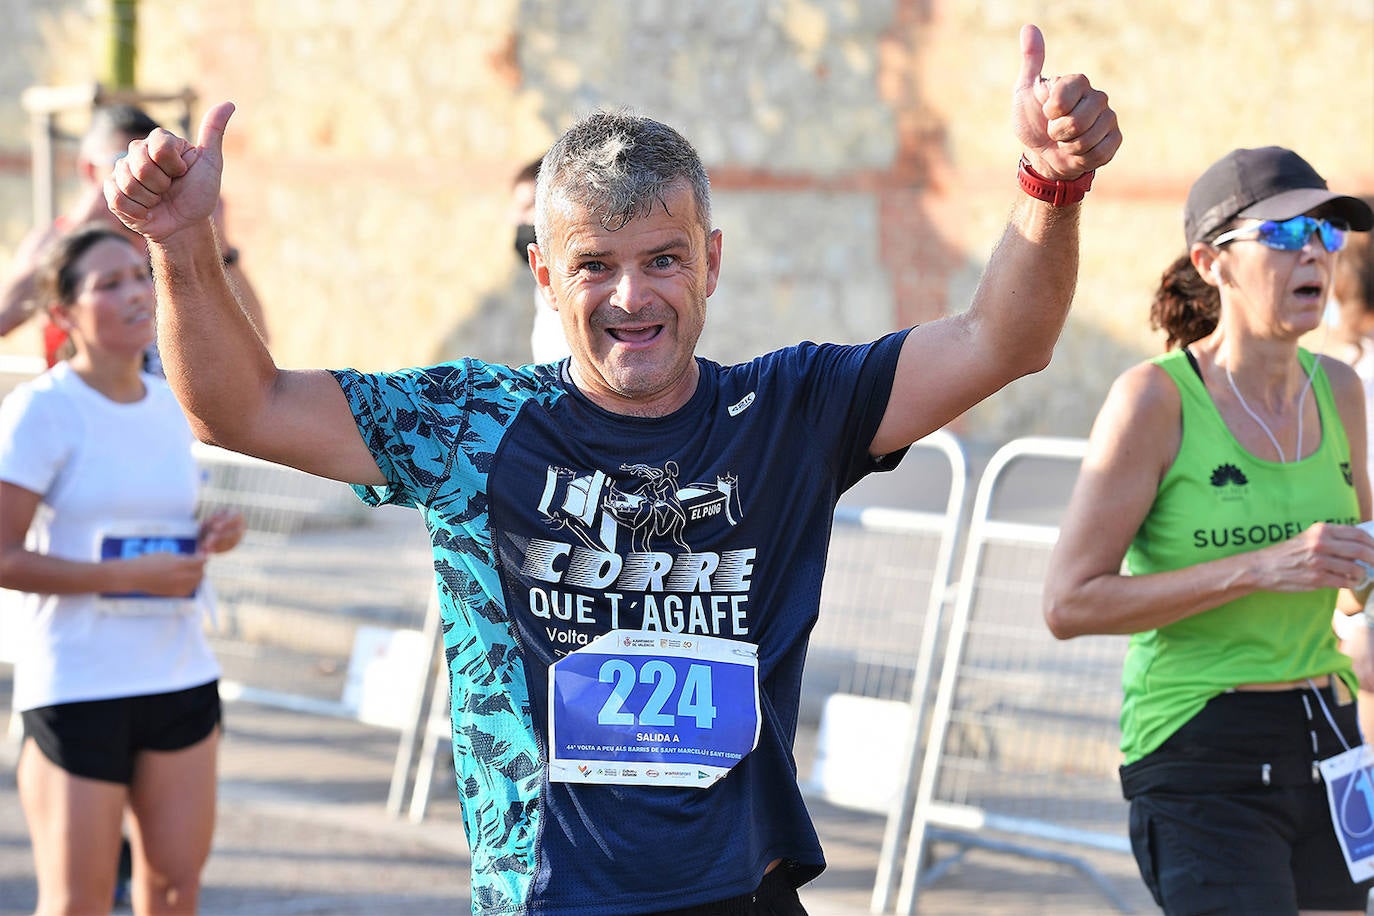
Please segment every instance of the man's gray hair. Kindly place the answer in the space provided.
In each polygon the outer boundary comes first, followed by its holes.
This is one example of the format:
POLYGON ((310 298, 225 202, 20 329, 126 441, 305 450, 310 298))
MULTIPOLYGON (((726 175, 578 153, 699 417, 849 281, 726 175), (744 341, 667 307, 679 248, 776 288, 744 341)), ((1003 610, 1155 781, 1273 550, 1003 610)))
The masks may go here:
POLYGON ((649 214, 655 204, 664 205, 665 192, 682 182, 691 188, 703 234, 711 232, 709 179, 696 151, 682 135, 666 124, 622 110, 599 110, 579 120, 560 137, 546 154, 536 184, 536 234, 539 239, 549 239, 555 201, 573 205, 593 214, 607 230, 616 231, 636 217, 649 214))

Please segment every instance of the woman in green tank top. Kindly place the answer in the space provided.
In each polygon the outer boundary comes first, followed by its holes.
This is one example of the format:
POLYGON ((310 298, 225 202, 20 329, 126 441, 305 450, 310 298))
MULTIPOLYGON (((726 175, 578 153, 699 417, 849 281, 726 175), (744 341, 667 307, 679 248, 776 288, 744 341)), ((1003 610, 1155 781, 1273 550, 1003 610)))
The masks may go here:
MULTIPOLYGON (((1237 149, 1207 169, 1190 190, 1184 217, 1188 251, 1166 270, 1152 307, 1152 324, 1167 333, 1166 354, 1127 370, 1114 384, 1097 418, 1046 581, 1045 616, 1054 635, 1129 634, 1122 714, 1123 790, 1131 802, 1131 839, 1142 876, 1165 912, 1363 912, 1369 885, 1352 882, 1337 841, 1316 763, 1361 742, 1355 720, 1356 674, 1330 626, 1338 590, 1360 587, 1374 558, 1374 539, 1355 526, 1371 514, 1362 387, 1348 365, 1302 350, 1299 339, 1319 326, 1344 234, 1374 227, 1374 212, 1360 199, 1336 194, 1307 162, 1288 149, 1237 149)), ((1351 645, 1363 681, 1374 686, 1367 628, 1362 627, 1351 645)), ((1366 584, 1347 604, 1357 611, 1370 590, 1366 584)))

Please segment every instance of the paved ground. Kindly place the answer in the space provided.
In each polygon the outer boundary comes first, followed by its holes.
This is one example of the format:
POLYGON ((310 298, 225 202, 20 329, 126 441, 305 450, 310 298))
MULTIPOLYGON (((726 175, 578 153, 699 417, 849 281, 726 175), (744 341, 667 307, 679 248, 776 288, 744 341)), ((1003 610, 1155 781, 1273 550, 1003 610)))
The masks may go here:
MULTIPOLYGON (((448 765, 437 767, 428 815, 419 825, 386 815, 385 800, 396 748, 395 733, 353 723, 233 702, 226 709, 227 732, 221 760, 221 800, 213 854, 204 874, 203 914, 460 914, 469 911, 467 852, 448 765)), ((1110 911, 1105 899, 1071 868, 976 851, 920 897, 920 913, 1090 914, 1110 911)), ((846 810, 818 801, 812 804, 830 863, 828 871, 802 892, 812 916, 856 916, 867 912, 884 824, 879 816, 846 810)), ((15 743, 0 740, 0 914, 30 912, 35 902, 31 858, 13 778, 15 743)), ((1149 905, 1127 859, 1111 855, 1098 861, 1120 891, 1143 912, 1149 905)), ((0 670, 0 709, 8 709, 8 676, 0 670)))

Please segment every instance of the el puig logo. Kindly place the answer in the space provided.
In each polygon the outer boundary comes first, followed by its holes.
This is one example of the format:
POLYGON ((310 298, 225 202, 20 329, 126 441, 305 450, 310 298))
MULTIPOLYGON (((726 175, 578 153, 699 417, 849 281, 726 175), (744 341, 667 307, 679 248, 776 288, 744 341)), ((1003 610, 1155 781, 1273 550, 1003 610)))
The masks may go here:
POLYGON ((1211 485, 1218 488, 1224 488, 1229 484, 1237 486, 1244 486, 1248 484, 1248 479, 1240 469, 1233 464, 1223 463, 1213 470, 1210 479, 1211 485))
POLYGON ((599 471, 580 473, 569 469, 549 466, 538 509, 551 529, 567 531, 589 548, 614 551, 620 536, 628 536, 630 551, 648 552, 653 544, 672 544, 684 551, 691 551, 687 530, 705 521, 722 517, 730 527, 738 525, 743 516, 737 476, 733 474, 718 474, 714 480, 680 484, 678 463, 669 459, 661 466, 626 464, 619 468, 627 477, 619 480, 599 471))

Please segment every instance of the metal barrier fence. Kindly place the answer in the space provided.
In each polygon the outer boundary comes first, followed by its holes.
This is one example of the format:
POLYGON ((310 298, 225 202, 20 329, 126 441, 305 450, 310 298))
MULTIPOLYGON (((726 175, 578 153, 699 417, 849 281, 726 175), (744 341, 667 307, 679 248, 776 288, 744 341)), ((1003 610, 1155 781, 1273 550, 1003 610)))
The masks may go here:
POLYGON ((916 483, 931 508, 920 511, 841 506, 836 514, 817 624, 813 632, 803 682, 803 723, 819 721, 818 730, 799 729, 797 758, 812 758, 812 771, 802 788, 837 805, 886 815, 886 821, 872 895, 874 912, 885 912, 896 885, 902 840, 909 822, 919 751, 956 550, 962 524, 969 464, 955 436, 940 430, 915 444, 905 461, 908 479, 918 472, 922 479, 916 483))
POLYGON ((211 558, 209 577, 216 596, 217 612, 207 631, 224 672, 220 690, 226 700, 240 699, 300 711, 355 718, 399 730, 427 680, 422 665, 429 652, 418 635, 433 586, 429 541, 415 512, 398 507, 366 508, 344 484, 220 449, 198 445, 195 454, 205 477, 200 500, 206 510, 228 506, 243 511, 249 531, 237 549, 211 558))
POLYGON ((1057 643, 1042 620, 1041 591, 1045 566, 1057 536, 1062 499, 1048 497, 1041 507, 1021 505, 999 515, 998 497, 1028 475, 1044 493, 1047 468, 1071 479, 1084 455, 1082 440, 1030 438, 1011 442, 995 453, 980 479, 970 525, 919 782, 898 901, 898 913, 913 913, 919 890, 933 882, 973 846, 1065 864, 1081 871, 1123 912, 1131 908, 1111 884, 1074 848, 1129 854, 1126 808, 1116 775, 1121 662, 1128 642, 1122 637, 1092 637, 1057 643), (942 862, 926 867, 933 841, 953 843, 960 851, 942 862), (1039 463, 1039 473, 1025 471, 1039 463))

